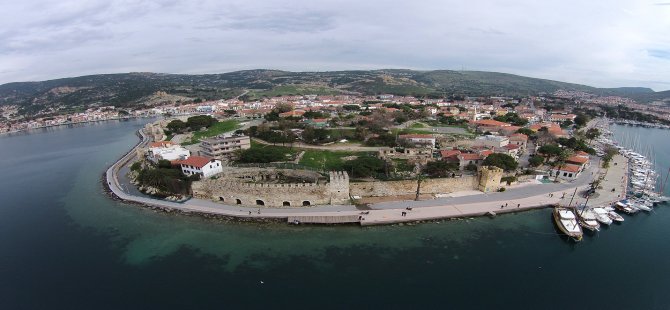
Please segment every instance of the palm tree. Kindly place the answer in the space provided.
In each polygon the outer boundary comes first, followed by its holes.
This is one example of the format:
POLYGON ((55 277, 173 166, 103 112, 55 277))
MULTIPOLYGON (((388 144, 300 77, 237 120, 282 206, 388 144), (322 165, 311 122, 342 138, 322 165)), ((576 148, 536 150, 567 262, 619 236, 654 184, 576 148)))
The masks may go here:
POLYGON ((565 166, 567 159, 571 157, 573 152, 571 149, 563 149, 558 155, 555 164, 556 168, 557 166, 557 171, 554 182, 557 182, 559 174, 560 174, 559 170, 560 170, 565 166))

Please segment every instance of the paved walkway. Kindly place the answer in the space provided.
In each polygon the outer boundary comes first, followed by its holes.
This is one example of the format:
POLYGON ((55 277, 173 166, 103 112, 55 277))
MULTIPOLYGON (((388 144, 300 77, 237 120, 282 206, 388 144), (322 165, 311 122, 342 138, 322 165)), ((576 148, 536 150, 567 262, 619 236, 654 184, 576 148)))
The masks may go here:
MULTIPOLYGON (((357 216, 361 225, 374 225, 458 217, 478 216, 493 212, 497 213, 512 212, 544 207, 561 202, 565 203, 577 187, 579 191, 588 189, 590 183, 597 174, 599 162, 595 162, 572 183, 537 184, 519 187, 502 192, 443 198, 421 201, 403 201, 385 202, 372 205, 370 210, 363 212, 352 205, 333 205, 304 208, 256 208, 226 205, 202 199, 191 199, 182 203, 168 201, 129 194, 122 189, 115 172, 135 156, 134 149, 107 170, 106 179, 110 190, 121 199, 166 209, 226 216, 247 219, 277 219, 286 220, 290 217, 332 217, 357 216)), ((619 163, 620 158, 614 158, 618 165, 613 165, 608 171, 606 182, 617 184, 616 180, 620 179, 620 174, 625 174, 625 164, 619 163)), ((603 191, 598 199, 605 201, 614 197, 617 193, 608 192, 609 185, 603 186, 603 191)))

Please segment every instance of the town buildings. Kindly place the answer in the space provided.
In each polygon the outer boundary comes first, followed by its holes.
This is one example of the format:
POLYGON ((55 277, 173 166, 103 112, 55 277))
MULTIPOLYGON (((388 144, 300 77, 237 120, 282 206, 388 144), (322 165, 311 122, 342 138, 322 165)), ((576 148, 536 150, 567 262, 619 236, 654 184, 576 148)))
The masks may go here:
POLYGON ((251 146, 249 137, 244 135, 227 135, 225 136, 220 136, 212 138, 204 139, 201 141, 202 153, 207 156, 215 158, 221 158, 229 156, 235 151, 249 149, 251 146))

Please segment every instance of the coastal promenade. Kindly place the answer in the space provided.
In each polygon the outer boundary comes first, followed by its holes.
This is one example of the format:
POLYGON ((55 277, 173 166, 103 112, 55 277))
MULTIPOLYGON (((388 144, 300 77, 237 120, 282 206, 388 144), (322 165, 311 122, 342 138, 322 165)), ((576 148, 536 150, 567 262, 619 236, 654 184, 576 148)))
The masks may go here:
MULTIPOLYGON (((505 192, 483 193, 458 197, 441 198, 418 201, 396 201, 371 204, 367 210, 362 210, 352 205, 329 205, 309 207, 283 208, 245 207, 234 205, 227 205, 201 199, 190 199, 184 202, 176 202, 135 195, 125 191, 119 181, 118 174, 122 166, 129 164, 136 156, 135 148, 145 146, 148 141, 140 129, 141 142, 107 170, 104 177, 109 189, 119 199, 168 211, 236 218, 243 220, 260 220, 297 221, 304 223, 327 223, 331 224, 358 223, 362 226, 477 216, 521 211, 547 207, 558 203, 567 204, 576 188, 578 193, 587 190, 591 181, 599 174, 599 162, 596 161, 580 175, 578 179, 570 183, 537 184, 514 187, 505 192)), ((625 176, 625 163, 619 158, 614 158, 617 164, 608 169, 607 182, 622 185, 621 176, 625 176)), ((616 200, 618 192, 612 192, 609 183, 601 192, 598 199, 604 202, 616 200)))

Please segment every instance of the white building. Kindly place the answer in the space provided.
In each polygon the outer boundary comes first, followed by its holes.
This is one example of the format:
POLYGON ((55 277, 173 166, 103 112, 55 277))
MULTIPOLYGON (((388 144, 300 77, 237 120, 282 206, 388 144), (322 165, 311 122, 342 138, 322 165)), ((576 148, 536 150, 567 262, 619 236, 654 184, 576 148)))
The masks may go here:
POLYGON ((550 176, 555 178, 556 176, 560 179, 571 181, 577 179, 577 178, 582 170, 582 166, 571 164, 567 164, 560 167, 553 167, 550 171, 550 176))
POLYGON ((200 174, 202 178, 207 178, 222 172, 223 168, 220 160, 199 156, 192 156, 185 160, 176 161, 176 164, 179 164, 182 171, 185 175, 189 176, 197 174, 200 174))
POLYGON ((416 145, 417 146, 421 145, 430 146, 431 148, 435 148, 436 139, 431 135, 429 134, 408 134, 404 135, 399 135, 399 139, 403 139, 408 141, 416 145))
POLYGON ((178 160, 184 160, 190 158, 190 151, 180 146, 169 141, 160 141, 151 143, 147 154, 149 160, 156 163, 160 160, 167 160, 171 161, 178 160))
POLYGON ((504 147, 509 144, 509 138, 508 138, 504 136, 484 135, 486 136, 481 136, 476 138, 475 144, 477 145, 481 145, 494 148, 500 148, 504 147))

